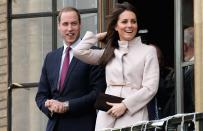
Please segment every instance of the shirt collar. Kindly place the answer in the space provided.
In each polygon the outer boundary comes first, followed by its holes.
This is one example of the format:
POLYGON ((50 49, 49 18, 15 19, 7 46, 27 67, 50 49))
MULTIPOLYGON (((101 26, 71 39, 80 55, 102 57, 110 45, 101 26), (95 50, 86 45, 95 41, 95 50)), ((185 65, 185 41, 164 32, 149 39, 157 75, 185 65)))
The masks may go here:
POLYGON ((191 57, 189 61, 194 61, 194 55, 192 58, 191 57))
MULTIPOLYGON (((72 49, 76 47, 79 43, 81 40, 80 38, 70 46, 72 49)), ((63 43, 64 48, 63 53, 65 53, 67 47, 68 49, 69 45, 68 47, 67 45, 64 40, 63 43)))

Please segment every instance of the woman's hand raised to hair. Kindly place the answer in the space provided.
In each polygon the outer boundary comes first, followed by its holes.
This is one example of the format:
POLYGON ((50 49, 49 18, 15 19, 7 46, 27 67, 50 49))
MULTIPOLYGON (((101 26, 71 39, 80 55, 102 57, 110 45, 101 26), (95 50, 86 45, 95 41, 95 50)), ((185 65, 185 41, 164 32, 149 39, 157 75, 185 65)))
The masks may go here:
POLYGON ((102 41, 106 36, 107 32, 104 32, 96 34, 96 36, 98 40, 98 41, 102 41))

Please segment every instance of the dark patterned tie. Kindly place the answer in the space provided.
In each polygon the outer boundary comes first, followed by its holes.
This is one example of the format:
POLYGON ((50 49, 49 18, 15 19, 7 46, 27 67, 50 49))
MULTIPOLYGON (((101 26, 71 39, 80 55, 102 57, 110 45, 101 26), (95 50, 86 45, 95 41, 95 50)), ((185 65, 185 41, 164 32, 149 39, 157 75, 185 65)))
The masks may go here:
POLYGON ((59 91, 61 92, 62 91, 64 87, 64 83, 66 76, 69 66, 70 57, 70 53, 69 53, 71 48, 69 47, 66 48, 66 53, 63 63, 61 71, 60 81, 59 86, 59 91))

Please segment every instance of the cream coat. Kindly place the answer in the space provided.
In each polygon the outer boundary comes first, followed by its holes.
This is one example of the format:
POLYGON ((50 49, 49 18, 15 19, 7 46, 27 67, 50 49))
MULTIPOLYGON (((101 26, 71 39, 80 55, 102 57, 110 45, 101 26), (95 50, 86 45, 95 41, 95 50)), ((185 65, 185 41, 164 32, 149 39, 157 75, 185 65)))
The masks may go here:
MULTIPOLYGON (((123 127, 134 124, 137 122, 142 121, 148 120, 148 115, 147 104, 153 97, 156 93, 158 88, 159 74, 159 68, 156 50, 154 47, 142 44, 140 37, 136 37, 131 41, 119 41, 119 49, 114 49, 115 58, 108 63, 106 67, 106 78, 107 86, 106 93, 118 96, 125 98, 123 102, 126 106, 128 110, 121 118, 115 119, 111 116, 105 112, 99 110, 96 123, 96 130, 107 128, 117 128, 123 127)), ((93 33, 88 31, 85 35, 83 39, 77 47, 73 49, 74 55, 81 60, 87 63, 92 64, 97 64, 99 59, 102 55, 104 50, 89 49, 98 42, 97 37, 93 33)))

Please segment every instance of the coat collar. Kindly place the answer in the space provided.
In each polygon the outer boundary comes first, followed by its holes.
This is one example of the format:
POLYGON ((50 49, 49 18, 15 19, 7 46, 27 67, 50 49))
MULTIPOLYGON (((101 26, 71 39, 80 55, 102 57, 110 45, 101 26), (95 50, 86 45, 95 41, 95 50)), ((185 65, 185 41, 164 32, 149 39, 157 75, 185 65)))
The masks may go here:
POLYGON ((120 55, 124 55, 128 53, 128 51, 131 46, 140 46, 142 44, 141 39, 140 37, 135 37, 133 40, 129 41, 120 41, 118 40, 119 49, 114 50, 118 53, 120 53, 120 55))
POLYGON ((135 37, 135 38, 129 41, 122 41, 118 40, 119 48, 122 48, 120 49, 125 48, 129 48, 129 46, 133 46, 137 45, 137 46, 142 44, 141 39, 140 37, 135 37))

